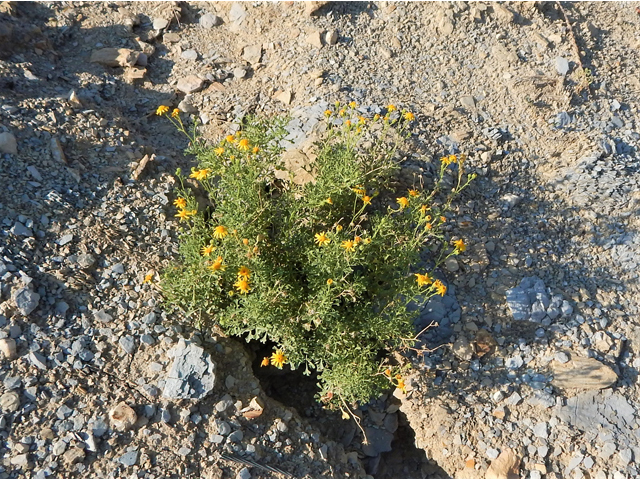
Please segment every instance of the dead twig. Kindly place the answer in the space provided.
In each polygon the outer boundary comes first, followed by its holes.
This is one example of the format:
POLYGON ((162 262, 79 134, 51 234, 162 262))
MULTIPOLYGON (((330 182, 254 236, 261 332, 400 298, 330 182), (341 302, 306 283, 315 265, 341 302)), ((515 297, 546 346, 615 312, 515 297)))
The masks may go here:
POLYGON ((590 85, 586 78, 586 69, 584 66, 580 52, 573 29, 572 25, 560 1, 556 0, 556 4, 563 16, 568 30, 571 41, 580 69, 581 80, 579 85, 580 89, 580 92, 586 88, 588 95, 590 92, 590 85))

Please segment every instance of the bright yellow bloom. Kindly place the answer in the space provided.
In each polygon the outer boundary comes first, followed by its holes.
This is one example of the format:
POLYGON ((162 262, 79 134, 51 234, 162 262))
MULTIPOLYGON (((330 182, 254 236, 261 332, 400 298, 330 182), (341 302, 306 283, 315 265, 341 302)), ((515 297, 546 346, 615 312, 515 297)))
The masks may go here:
POLYGON ((270 363, 269 357, 264 357, 262 361, 261 362, 261 367, 264 367, 269 365, 270 363))
POLYGON ((173 202, 175 206, 181 209, 185 209, 187 204, 186 199, 179 197, 173 202))
POLYGON ((327 203, 331 205, 333 205, 333 202, 331 198, 330 197, 326 200, 326 204, 327 203))
POLYGON ((206 179, 209 174, 212 171, 209 169, 194 170, 191 172, 190 178, 194 178, 199 181, 206 179))
POLYGON ((228 231, 226 227, 219 225, 214 230, 213 234, 214 238, 221 239, 228 235, 228 231))
POLYGON ((454 242, 456 249, 456 250, 462 253, 463 252, 466 250, 466 245, 465 245, 463 240, 461 239, 458 240, 454 242))
POLYGON ((425 227, 427 229, 425 230, 430 230, 432 229, 432 225, 431 223, 427 223, 425 227))
POLYGON ((256 146, 254 148, 253 146, 252 153, 257 154, 260 150, 260 148, 256 146))
POLYGON ((280 369, 282 368, 285 363, 287 363, 287 358, 282 351, 278 349, 276 352, 272 354, 271 359, 271 364, 275 366, 280 369))
POLYGON ((447 288, 440 280, 436 280, 433 284, 434 288, 435 286, 436 291, 439 295, 444 296, 447 290, 447 288))
POLYGON ((250 290, 250 286, 248 280, 240 278, 234 285, 239 292, 239 293, 243 294, 247 294, 250 290))
POLYGON ((360 116, 358 117, 359 121, 359 124, 364 124, 366 123, 366 119, 362 116, 360 116))
POLYGON ((387 108, 388 112, 392 112, 398 109, 397 108, 395 105, 391 104, 387 106, 387 108))
POLYGON ((380 115, 379 114, 375 114, 373 118, 374 121, 376 121, 380 119, 380 115))
POLYGON ((326 111, 325 109, 324 115, 328 117, 330 116, 332 112, 330 111, 332 110, 327 109, 326 111))
POLYGON ((151 273, 147 273, 149 274, 145 275, 143 283, 152 283, 153 278, 153 274, 151 273))
POLYGON ((425 215, 428 207, 426 206, 428 205, 422 205, 420 209, 420 213, 423 215, 425 215))
POLYGON ((418 283, 419 287, 433 283, 433 281, 428 274, 415 274, 417 283, 418 283))
POLYGON ((169 107, 164 105, 160 105, 157 109, 156 111, 156 115, 163 115, 168 112, 169 112, 169 107))
POLYGON ((362 132, 362 130, 359 126, 356 130, 356 134, 357 132, 358 134, 362 132))
POLYGON ((345 123, 345 124, 347 127, 351 127, 351 122, 350 120, 346 120, 345 123))
POLYGON ((405 112, 404 114, 404 118, 408 121, 413 121, 415 118, 414 114, 411 112, 405 112))
POLYGON ((326 283, 328 284, 326 285, 332 285, 334 283, 333 279, 329 278, 331 279, 328 279, 326 283))
POLYGON ((396 199, 399 204, 401 209, 402 209, 406 208, 409 204, 409 200, 405 197, 399 197, 401 198, 396 198, 396 199))
POLYGON ((226 141, 230 143, 234 143, 236 140, 236 138, 232 135, 227 135, 225 138, 226 141))
POLYGON ((356 245, 362 241, 360 240, 362 240, 360 236, 355 236, 354 240, 354 244, 356 245))
POLYGON ((455 155, 450 155, 449 158, 449 162, 452 163, 456 163, 457 161, 457 156, 455 155))
POLYGON ((197 210, 193 210, 189 211, 189 210, 182 209, 177 212, 179 213, 174 216, 180 218, 180 220, 186 220, 191 216, 195 215, 197 212, 197 210))
POLYGON ((207 257, 209 257, 214 250, 215 250, 215 246, 214 246, 211 244, 208 245, 203 247, 202 246, 201 252, 202 256, 207 257))
POLYGON ((372 238, 368 238, 364 240, 365 245, 366 244, 370 244, 372 240, 370 239, 372 238))
POLYGON ((366 194, 366 189, 361 185, 357 185, 356 187, 352 188, 352 191, 356 193, 357 195, 361 195, 362 196, 366 194))
POLYGON ((241 266, 238 272, 238 278, 248 280, 250 276, 250 270, 245 266, 241 266))
POLYGON ((337 226, 336 224, 336 228, 335 226, 337 232, 339 232, 343 230, 343 226, 338 224, 337 226))
POLYGON ((315 234, 315 240, 318 244, 319 246, 323 246, 329 243, 330 241, 325 232, 320 232, 322 233, 315 234))
POLYGON ((405 383, 403 379, 398 379, 398 382, 396 386, 399 389, 405 394, 407 393, 406 387, 405 383))
POLYGON ((410 189, 408 192, 411 197, 416 197, 420 194, 419 193, 418 191, 414 189, 410 189))
POLYGON ((180 113, 180 110, 176 108, 172 111, 171 115, 174 119, 175 118, 179 117, 180 113))
POLYGON ((216 260, 210 265, 206 268, 208 268, 213 271, 216 271, 223 270, 227 267, 223 264, 223 258, 219 255, 216 260))
POLYGON ((250 148, 249 140, 245 138, 241 140, 240 140, 238 144, 238 148, 242 150, 246 151, 250 148))
POLYGON ((345 240, 347 241, 343 241, 341 245, 346 251, 353 251, 354 249, 354 241, 350 240, 345 240))
POLYGON ((353 101, 348 104, 348 105, 350 108, 354 109, 358 106, 357 105, 355 101, 353 101))
POLYGON ((367 205, 371 203, 371 197, 366 195, 362 197, 362 199, 365 205, 367 205))
POLYGON ((218 155, 222 155, 224 153, 224 149, 223 147, 219 147, 215 149, 214 148, 214 153, 216 153, 218 155))
POLYGON ((445 216, 440 216, 440 218, 441 222, 445 223, 447 219, 446 218, 445 216))

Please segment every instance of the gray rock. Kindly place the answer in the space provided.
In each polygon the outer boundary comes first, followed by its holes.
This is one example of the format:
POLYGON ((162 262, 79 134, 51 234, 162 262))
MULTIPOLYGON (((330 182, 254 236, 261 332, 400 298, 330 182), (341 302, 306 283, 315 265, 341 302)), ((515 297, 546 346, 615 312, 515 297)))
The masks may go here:
POLYGON ((197 51, 193 49, 189 49, 182 52, 181 56, 183 59, 195 61, 198 57, 198 55, 197 51))
POLYGON ((162 409, 161 414, 161 418, 162 422, 167 423, 169 423, 171 420, 171 414, 169 409, 165 407, 165 408, 162 409))
POLYGON ((552 383, 555 387, 564 388, 593 389, 599 389, 606 388, 616 382, 618 378, 617 375, 611 368, 592 358, 575 357, 570 361, 564 364, 553 362, 551 366, 554 376, 552 383))
POLYGON ((515 287, 506 291, 506 298, 508 306, 514 319, 518 321, 523 320, 529 320, 530 316, 530 301, 527 293, 522 287, 515 287))
POLYGON ((370 457, 375 457, 381 453, 392 451, 391 445, 394 435, 386 430, 370 427, 365 427, 366 436, 369 442, 366 446, 363 443, 362 450, 364 454, 370 457))
POLYGON ((107 432, 109 428, 107 424, 103 418, 98 418, 92 422, 91 426, 91 430, 92 434, 96 437, 101 437, 107 432))
POLYGON ((234 443, 238 443, 241 442, 244 436, 242 430, 235 430, 235 431, 231 433, 228 437, 229 441, 234 443))
POLYGON ((113 319, 113 317, 105 312, 104 310, 100 310, 93 313, 95 321, 96 320, 105 323, 111 322, 113 319))
POLYGON ((4 393, 0 398, 0 408, 3 413, 11 413, 17 411, 20 407, 20 399, 18 393, 13 391, 9 391, 4 393))
POLYGON ((42 370, 47 370, 48 368, 45 357, 39 353, 32 351, 29 355, 28 357, 31 363, 36 367, 42 370))
POLYGON ((234 2, 231 7, 229 13, 229 20, 234 23, 239 24, 245 19, 247 15, 246 11, 242 5, 238 2, 234 2))
POLYGON ((120 337, 119 342, 120 347, 128 354, 132 356, 135 350, 135 342, 134 337, 130 335, 128 335, 120 337))
POLYGON ((536 437, 546 439, 548 438, 548 424, 545 422, 540 422, 533 427, 533 432, 536 437))
POLYGON ((174 350, 174 360, 166 379, 164 390, 162 395, 166 398, 176 399, 181 398, 199 399, 203 398, 211 392, 215 383, 215 365, 209 353, 204 351, 204 349, 190 342, 186 343, 182 338, 174 350))
POLYGON ((67 448, 67 443, 63 440, 61 439, 57 441, 52 445, 52 451, 53 455, 58 456, 62 455, 66 450, 67 448))
POLYGON ((16 221, 10 231, 13 235, 18 236, 29 237, 33 237, 33 233, 31 229, 27 227, 20 222, 16 221))
POLYGON ((224 442, 225 438, 222 436, 217 434, 213 434, 215 435, 210 436, 210 441, 215 444, 219 444, 224 442))
POLYGON ((494 448, 487 448, 486 453, 488 459, 494 460, 499 456, 500 452, 500 451, 494 448))
POLYGON ((585 469, 590 469, 594 466, 595 462, 592 456, 585 456, 582 463, 585 469))
POLYGON ((212 14, 208 13, 202 16, 201 16, 199 20, 199 24, 204 28, 209 29, 213 28, 213 27, 221 25, 223 22, 222 18, 212 14))
POLYGON ((540 322, 546 315, 546 309, 541 301, 537 301, 531 305, 531 315, 530 319, 535 322, 540 322))
POLYGON ((153 21, 153 28, 156 30, 161 30, 167 28, 171 22, 167 19, 163 18, 155 18, 153 21))
POLYGON ((556 352, 554 356, 554 359, 558 362, 562 364, 563 364, 567 363, 570 359, 567 353, 563 352, 556 352))
POLYGON ((386 415, 384 419, 383 424, 384 428, 391 433, 395 433, 398 427, 398 417, 397 413, 391 413, 386 415))
POLYGON ((215 406, 215 410, 220 413, 224 412, 225 411, 229 408, 233 406, 233 402, 230 397, 228 398, 224 398, 218 402, 217 402, 215 406))
POLYGON ((229 423, 226 422, 218 419, 217 418, 215 422, 218 430, 218 434, 225 436, 229 434, 231 432, 231 428, 229 424, 229 423))
POLYGON ((602 448, 596 450, 597 455, 603 460, 607 460, 616 452, 617 448, 616 444, 612 442, 605 442, 602 448))
POLYGON ((518 392, 513 392, 505 401, 506 404, 511 405, 518 405, 522 399, 522 398, 518 392))
POLYGON ((619 459, 622 466, 626 466, 633 461, 633 451, 629 448, 618 451, 618 455, 619 459))
POLYGON ((515 355, 515 356, 508 358, 505 363, 505 367, 512 370, 519 369, 524 363, 523 357, 519 355, 515 355))
POLYGON ((56 413, 57 417, 61 420, 63 420, 69 417, 75 411, 69 407, 65 404, 62 404, 56 411, 56 413))
POLYGON ((567 467, 564 472, 564 476, 569 479, 570 475, 569 474, 581 463, 584 458, 584 456, 580 454, 577 454, 570 460, 567 467))
POLYGON ((250 472, 248 468, 247 467, 243 467, 238 473, 236 477, 238 479, 251 479, 252 477, 250 472))
POLYGON ((14 135, 8 132, 0 133, 0 153, 7 153, 13 155, 17 155, 17 143, 16 139, 14 135))
POLYGON ((328 45, 335 45, 338 41, 339 35, 337 31, 335 30, 330 30, 326 32, 325 37, 325 43, 328 45))
POLYGON ((569 61, 562 57, 556 57, 555 62, 556 69, 559 75, 563 75, 563 76, 567 74, 569 70, 569 61))
POLYGON ((147 334, 143 334, 140 338, 140 341, 145 344, 150 346, 154 344, 155 343, 155 339, 151 335, 147 334))
POLYGON ((138 452, 137 450, 133 450, 127 452, 121 456, 119 457, 118 462, 125 466, 129 467, 133 466, 137 463, 138 459, 138 452))
POLYGON ((18 388, 22 385, 22 381, 21 377, 17 376, 6 376, 3 382, 5 389, 5 391, 10 391, 18 388))
POLYGON ((459 268, 459 265, 457 261, 454 257, 450 257, 445 260, 445 267, 448 271, 452 272, 456 272, 459 268))
POLYGON ((69 306, 66 302, 62 301, 58 301, 55 305, 55 310, 58 315, 65 315, 69 308, 69 306))
POLYGON ((69 243, 73 240, 73 234, 67 234, 63 236, 56 242, 56 243, 61 246, 63 246, 69 243))
POLYGON ((545 408, 549 408, 553 407, 556 403, 555 398, 552 394, 546 392, 534 391, 531 396, 527 398, 527 404, 534 406, 539 406, 545 408))
POLYGON ((464 336, 460 336, 455 342, 452 348, 453 353, 462 360, 467 361, 471 360, 474 354, 474 349, 470 341, 464 336))

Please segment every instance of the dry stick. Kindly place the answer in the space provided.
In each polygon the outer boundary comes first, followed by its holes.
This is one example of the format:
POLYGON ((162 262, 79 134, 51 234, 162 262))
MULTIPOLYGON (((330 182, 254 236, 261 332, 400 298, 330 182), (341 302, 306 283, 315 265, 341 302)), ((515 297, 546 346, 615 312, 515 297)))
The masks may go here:
MULTIPOLYGON (((575 37, 571 23, 565 11, 560 2, 561 1, 556 0, 556 4, 561 12, 567 25, 568 30, 571 38, 573 47, 580 66, 581 72, 584 76, 586 70, 582 61, 579 48, 575 37)), ((589 86, 590 86, 587 82, 586 88, 588 93, 590 93, 589 86)))
POLYGON ((353 418, 356 424, 359 428, 363 434, 364 440, 363 444, 367 445, 369 444, 368 439, 365 432, 360 423, 360 418, 355 415, 348 406, 341 394, 340 398, 346 408, 353 418))

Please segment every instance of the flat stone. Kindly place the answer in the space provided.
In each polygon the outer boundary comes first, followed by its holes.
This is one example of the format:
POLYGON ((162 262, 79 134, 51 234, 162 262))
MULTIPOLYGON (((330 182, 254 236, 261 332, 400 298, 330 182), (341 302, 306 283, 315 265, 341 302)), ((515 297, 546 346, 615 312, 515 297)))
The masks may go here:
POLYGON ((0 408, 3 413, 12 413, 16 411, 20 408, 20 401, 18 393, 14 391, 10 391, 3 394, 0 398, 0 408))
POLYGON ((137 463, 138 459, 138 452, 137 450, 133 450, 127 452, 118 458, 118 462, 125 466, 129 467, 133 466, 137 463))
POLYGON ((536 437, 546 439, 548 438, 548 426, 547 422, 540 422, 533 427, 533 432, 536 437))
POLYGON ((563 364, 567 363, 570 359, 568 354, 564 352, 557 352, 554 356, 554 358, 558 363, 563 364))
POLYGON ((17 154, 17 143, 16 139, 14 135, 8 132, 0 133, 0 152, 15 155, 17 154))
POLYGON ((16 236, 29 237, 33 237, 33 233, 31 229, 27 227, 20 222, 15 222, 12 228, 11 229, 11 233, 16 236))
POLYGON ((568 60, 562 57, 556 57, 555 62, 556 69, 558 73, 558 74, 563 75, 563 76, 567 74, 569 70, 569 64, 568 60))
POLYGON ((471 343, 466 337, 461 335, 453 344, 452 350, 455 355, 462 360, 467 361, 471 360, 474 354, 474 349, 471 343))
POLYGON ((485 479, 519 478, 519 470, 521 459, 512 449, 508 448, 501 452, 499 456, 493 461, 491 463, 485 474, 485 479))
POLYGON ((237 443, 241 442, 244 436, 242 430, 237 430, 233 432, 227 437, 230 442, 237 443))
POLYGON ((36 367, 42 370, 47 370, 48 368, 46 361, 46 359, 44 356, 37 352, 31 351, 28 357, 30 362, 36 367))
POLYGON ((251 64, 255 64, 260 62, 262 54, 262 45, 253 45, 244 47, 242 57, 244 60, 251 64))
POLYGON ((458 261, 453 257, 450 257, 445 260, 444 265, 445 263, 445 268, 450 272, 454 272, 458 271, 459 267, 458 261))
POLYGON ((307 43, 316 48, 321 48, 323 44, 322 43, 322 32, 318 31, 314 31, 308 35, 306 39, 307 43))
POLYGON ((11 338, 4 338, 0 340, 0 350, 5 358, 12 360, 17 358, 17 350, 16 341, 11 338))
POLYGON ((125 402, 121 402, 114 408, 110 411, 109 416, 112 424, 116 429, 120 431, 124 431, 130 429, 136 423, 137 419, 137 415, 133 409, 125 402))
POLYGON ((239 24, 243 22, 247 15, 246 11, 242 4, 238 2, 234 2, 231 6, 229 13, 229 21, 239 24))
POLYGON ((530 301, 527 293, 522 287, 515 287, 506 291, 506 300, 509 308, 514 319, 518 321, 523 320, 529 320, 530 316, 530 301))
POLYGON ((200 90, 204 87, 205 81, 195 75, 188 75, 188 76, 181 78, 178 82, 176 86, 177 89, 182 92, 188 94, 196 92, 200 90))
POLYGON ((95 321, 96 320, 105 323, 111 322, 113 319, 113 317, 105 312, 104 310, 100 310, 93 313, 95 321))
POLYGON ((126 335, 121 337, 120 336, 119 342, 118 342, 120 346, 128 355, 132 355, 135 351, 135 341, 132 335, 126 335))
POLYGON ((166 28, 169 26, 170 22, 168 19, 164 18, 155 18, 153 21, 153 28, 156 30, 161 30, 166 28))
POLYGON ((27 167, 27 170, 36 181, 41 182, 43 181, 43 178, 35 166, 32 165, 27 167))
POLYGON ((194 61, 198 59, 198 55, 197 51, 193 49, 182 51, 181 58, 188 60, 194 61))
POLYGON ((486 451, 487 458, 494 460, 499 456, 500 452, 500 451, 494 448, 488 448, 486 451))
POLYGON ((173 399, 182 398, 199 399, 203 398, 211 392, 215 384, 215 365, 209 353, 204 351, 204 349, 190 342, 186 343, 181 339, 174 351, 174 360, 166 379, 163 394, 164 397, 173 399))
POLYGON ((62 237, 56 242, 59 246, 63 246, 69 243, 73 240, 73 234, 67 234, 62 237))
POLYGON ((79 462, 83 461, 85 457, 85 453, 83 449, 75 447, 66 451, 63 456, 64 461, 69 465, 72 465, 79 462))
POLYGON ((551 366, 554 376, 552 384, 559 388, 596 389, 606 388, 616 382, 618 378, 615 372, 611 368, 592 358, 577 357, 564 364, 554 361, 551 366))
POLYGON ((199 23, 203 28, 210 29, 223 23, 223 21, 221 17, 208 13, 200 17, 199 23))
POLYGON ((622 466, 626 466, 633 461, 633 451, 629 448, 621 450, 618 453, 618 457, 622 466))
POLYGON ((365 427, 366 436, 368 440, 368 445, 362 445, 362 450, 364 454, 371 457, 375 457, 381 453, 392 451, 391 445, 394 435, 386 430, 370 427, 365 427))
POLYGON ((518 405, 522 399, 522 398, 518 392, 513 392, 505 401, 506 404, 511 405, 518 405))

